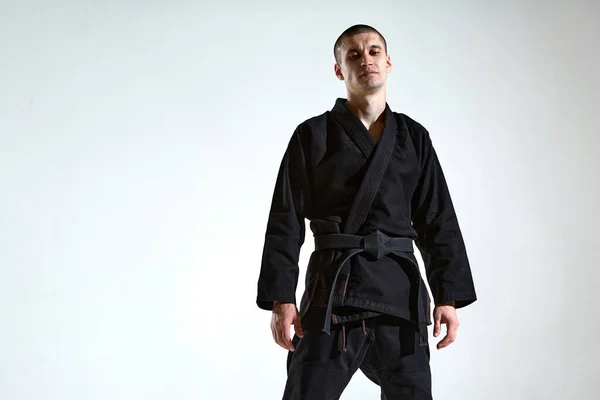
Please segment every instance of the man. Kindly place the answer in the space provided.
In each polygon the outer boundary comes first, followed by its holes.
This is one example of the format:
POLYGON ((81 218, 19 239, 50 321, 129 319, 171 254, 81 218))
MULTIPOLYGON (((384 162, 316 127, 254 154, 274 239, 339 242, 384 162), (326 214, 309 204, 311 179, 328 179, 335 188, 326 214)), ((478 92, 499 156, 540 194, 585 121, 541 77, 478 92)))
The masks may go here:
POLYGON ((381 387, 382 399, 432 399, 427 325, 431 325, 430 300, 414 254, 413 240, 421 252, 434 302, 434 337, 438 336, 444 323, 448 334, 436 345, 439 350, 456 340, 458 324, 456 310, 477 301, 465 246, 446 182, 428 132, 422 125, 403 114, 392 112, 386 101, 386 78, 392 67, 384 37, 371 26, 355 25, 341 34, 334 46, 335 75, 346 84, 347 99, 337 99, 332 110, 302 122, 291 137, 278 173, 267 225, 258 289, 257 306, 272 311, 271 328, 275 342, 289 351, 287 365, 288 376, 283 396, 285 400, 337 400, 358 368, 370 379, 381 387), (307 268, 305 291, 298 312, 295 294, 299 273, 298 262, 300 249, 305 239, 305 219, 309 220, 316 244, 307 268), (294 326, 295 336, 290 338, 290 325, 294 326))

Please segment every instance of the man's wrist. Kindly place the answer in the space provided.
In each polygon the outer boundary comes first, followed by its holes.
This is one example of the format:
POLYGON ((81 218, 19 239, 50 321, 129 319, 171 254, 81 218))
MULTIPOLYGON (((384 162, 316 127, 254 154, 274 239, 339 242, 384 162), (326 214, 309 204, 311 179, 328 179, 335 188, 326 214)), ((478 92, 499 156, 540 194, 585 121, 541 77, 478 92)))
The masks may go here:
POLYGON ((273 303, 273 307, 284 304, 295 304, 295 303, 287 301, 274 301, 273 303))

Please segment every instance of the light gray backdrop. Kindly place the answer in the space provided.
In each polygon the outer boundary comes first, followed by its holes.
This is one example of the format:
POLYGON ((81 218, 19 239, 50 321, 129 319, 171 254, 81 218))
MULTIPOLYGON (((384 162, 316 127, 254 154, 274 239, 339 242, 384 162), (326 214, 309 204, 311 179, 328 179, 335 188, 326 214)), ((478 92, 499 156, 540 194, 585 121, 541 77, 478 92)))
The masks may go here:
MULTIPOLYGON (((3 1, 0 7, 0 398, 4 400, 281 399, 286 352, 273 343, 269 327, 270 315, 254 306, 265 224, 277 169, 288 139, 299 122, 328 109, 346 90, 333 74, 332 44, 343 30, 354 23, 372 24, 387 37, 394 68, 389 78, 388 101, 393 109, 408 114, 428 127, 446 173, 469 251, 480 301, 459 312, 461 326, 457 343, 442 351, 431 350, 436 400, 596 399, 599 388, 598 242, 600 167, 598 148, 600 6, 591 2, 435 2, 381 1, 377 2, 79 1, 3 1)), ((342 399, 377 399, 379 390, 358 372, 342 399)), ((301 275, 313 247, 309 236, 301 257, 301 275)))

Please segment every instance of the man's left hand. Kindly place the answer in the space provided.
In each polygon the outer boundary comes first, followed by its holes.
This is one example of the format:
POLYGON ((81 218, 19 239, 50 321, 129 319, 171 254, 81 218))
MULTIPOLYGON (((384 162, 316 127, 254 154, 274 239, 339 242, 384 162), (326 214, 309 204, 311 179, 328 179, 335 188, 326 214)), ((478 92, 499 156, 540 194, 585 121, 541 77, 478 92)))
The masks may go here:
POLYGON ((434 319, 434 331, 433 333, 434 337, 438 337, 441 332, 441 324, 446 324, 446 328, 447 334, 436 346, 438 350, 446 347, 455 341, 459 325, 458 317, 453 303, 448 304, 440 304, 435 307, 433 315, 434 319))

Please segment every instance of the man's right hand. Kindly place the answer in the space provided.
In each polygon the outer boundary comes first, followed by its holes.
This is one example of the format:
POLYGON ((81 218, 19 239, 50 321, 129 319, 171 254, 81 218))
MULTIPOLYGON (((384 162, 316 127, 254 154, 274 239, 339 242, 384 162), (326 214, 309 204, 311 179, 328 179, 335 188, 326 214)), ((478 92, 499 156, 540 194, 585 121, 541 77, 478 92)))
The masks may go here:
POLYGON ((294 303, 286 303, 274 302, 271 324, 271 329, 275 342, 285 349, 291 351, 295 350, 290 337, 290 325, 294 325, 294 329, 297 336, 302 337, 303 333, 301 325, 301 319, 297 309, 294 303))

